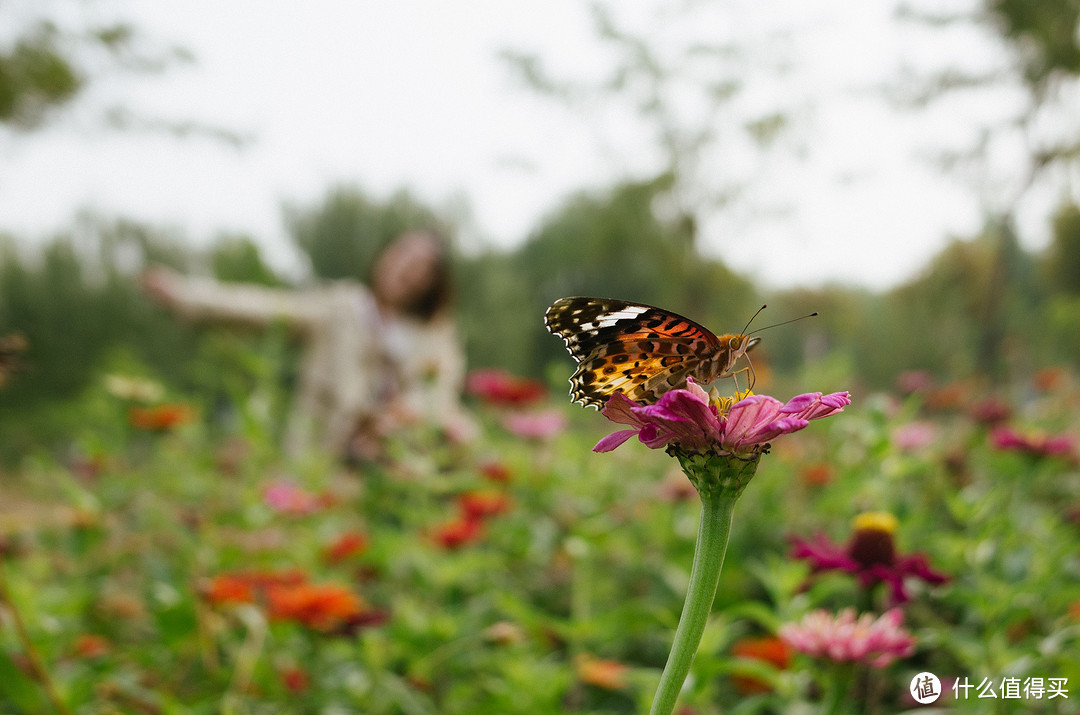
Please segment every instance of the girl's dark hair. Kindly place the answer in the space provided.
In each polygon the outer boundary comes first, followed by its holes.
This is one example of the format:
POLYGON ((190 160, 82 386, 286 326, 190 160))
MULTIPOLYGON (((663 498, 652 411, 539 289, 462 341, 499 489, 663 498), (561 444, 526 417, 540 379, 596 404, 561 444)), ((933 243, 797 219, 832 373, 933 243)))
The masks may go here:
MULTIPOLYGON (((414 300, 411 304, 404 306, 404 313, 428 322, 450 304, 453 295, 451 257, 447 241, 439 231, 429 228, 402 233, 401 236, 411 233, 422 234, 428 237, 437 248, 437 254, 432 281, 428 289, 414 300)), ((397 239, 383 246, 381 252, 387 250, 397 239)), ((373 263, 373 269, 378 262, 377 258, 373 263)))

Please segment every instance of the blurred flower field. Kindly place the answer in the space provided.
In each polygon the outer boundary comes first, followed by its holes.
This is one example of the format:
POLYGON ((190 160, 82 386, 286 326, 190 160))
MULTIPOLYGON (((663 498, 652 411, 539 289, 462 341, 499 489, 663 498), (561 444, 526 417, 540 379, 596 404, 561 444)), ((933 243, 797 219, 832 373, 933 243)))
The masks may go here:
MULTIPOLYGON (((89 418, 66 458, 32 457, 0 482, 0 713, 639 713, 649 708, 686 592, 699 510, 698 497, 674 460, 633 440, 608 455, 591 451, 612 424, 533 383, 508 381, 488 372, 471 381, 481 436, 471 444, 450 444, 423 430, 400 436, 383 462, 346 470, 320 458, 285 463, 256 410, 243 409, 230 435, 217 434, 204 408, 130 382, 126 393, 114 384, 84 406, 89 418)), ((1076 712, 1080 705, 1080 385, 1061 371, 1005 397, 965 384, 936 385, 924 376, 905 376, 894 394, 859 394, 845 412, 778 441, 739 503, 713 612, 676 713, 896 712, 919 707, 908 690, 914 676, 929 671, 941 680, 941 705, 976 712, 1076 712)))

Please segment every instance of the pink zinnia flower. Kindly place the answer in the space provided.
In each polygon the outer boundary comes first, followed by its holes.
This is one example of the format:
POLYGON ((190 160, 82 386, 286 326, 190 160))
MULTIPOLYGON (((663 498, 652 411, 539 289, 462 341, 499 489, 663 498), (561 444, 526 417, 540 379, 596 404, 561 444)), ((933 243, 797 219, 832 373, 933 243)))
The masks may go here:
POLYGON ((911 370, 902 372, 897 376, 895 382, 897 389, 901 394, 906 395, 929 392, 934 386, 934 379, 928 371, 911 370))
POLYGON ((600 440, 593 450, 599 452, 611 451, 635 435, 648 447, 655 449, 675 444, 685 450, 698 452, 715 451, 721 455, 747 456, 760 454, 767 443, 778 436, 798 431, 807 426, 810 420, 823 418, 841 411, 851 402, 849 392, 841 392, 829 394, 809 393, 797 396, 786 403, 764 395, 753 395, 734 403, 724 414, 703 389, 688 377, 686 389, 675 389, 664 393, 655 405, 642 405, 631 400, 621 393, 615 393, 600 413, 616 423, 629 425, 630 429, 617 431, 600 440))
POLYGON ((317 495, 303 488, 289 480, 278 480, 266 486, 263 492, 263 500, 265 504, 278 513, 293 515, 300 515, 309 514, 319 510, 324 504, 323 500, 317 495))
POLYGON ((916 451, 926 448, 932 444, 939 429, 934 423, 926 421, 914 421, 903 425, 894 430, 892 436, 893 443, 902 451, 916 451))
POLYGON ((1022 434, 1006 426, 999 426, 991 432, 990 438, 994 447, 1001 450, 1019 451, 1034 456, 1069 456, 1073 454, 1074 446, 1072 439, 1067 435, 1022 434))
POLYGON ((794 649, 813 657, 826 658, 836 662, 861 662, 876 668, 884 668, 898 658, 906 657, 914 653, 915 639, 903 626, 903 613, 898 609, 891 609, 875 620, 873 614, 867 613, 857 618, 855 610, 848 607, 835 616, 824 610, 817 610, 806 614, 800 622, 784 624, 779 630, 779 637, 794 649))
POLYGON ((548 439, 562 432, 566 426, 566 415, 560 410, 547 410, 539 412, 515 413, 507 414, 503 420, 502 424, 508 431, 517 436, 529 439, 548 439))
POLYGON ((890 590, 888 601, 890 605, 899 605, 910 600, 904 586, 906 579, 916 578, 935 585, 947 582, 949 577, 933 570, 923 554, 897 555, 894 537, 897 519, 889 513, 872 512, 861 514, 856 518, 852 535, 847 545, 836 544, 820 533, 812 541, 793 537, 792 558, 809 560, 814 573, 832 570, 840 570, 856 576, 865 589, 881 583, 888 583, 890 590))
POLYGON ((982 424, 991 425, 997 424, 1006 420, 1011 416, 1012 411, 1008 403, 997 397, 991 396, 979 401, 970 407, 969 414, 972 419, 982 424))

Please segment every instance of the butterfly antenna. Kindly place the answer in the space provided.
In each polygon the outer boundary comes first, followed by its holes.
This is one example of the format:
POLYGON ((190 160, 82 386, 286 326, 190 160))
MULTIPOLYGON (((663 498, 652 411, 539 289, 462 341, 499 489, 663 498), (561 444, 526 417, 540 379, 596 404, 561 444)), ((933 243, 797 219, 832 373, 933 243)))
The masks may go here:
POLYGON ((751 317, 747 322, 740 334, 747 334, 747 330, 749 326, 753 321, 767 306, 767 304, 763 304, 751 317))
POLYGON ((809 314, 770 325, 757 329, 752 332, 758 333, 768 329, 784 325, 808 318, 817 316, 820 314, 816 311, 809 314))

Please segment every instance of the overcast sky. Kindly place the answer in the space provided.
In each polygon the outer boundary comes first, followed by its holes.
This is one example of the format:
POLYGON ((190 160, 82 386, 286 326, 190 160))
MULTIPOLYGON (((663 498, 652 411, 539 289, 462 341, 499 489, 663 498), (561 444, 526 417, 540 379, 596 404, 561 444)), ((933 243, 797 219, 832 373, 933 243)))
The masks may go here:
MULTIPOLYGON (((397 0, 393 2, 246 0, 167 3, 114 0, 78 5, 76 21, 125 17, 141 30, 149 44, 174 42, 190 50, 196 62, 146 79, 107 75, 77 107, 34 135, 0 133, 0 228, 24 237, 40 237, 70 224, 79 209, 131 217, 177 229, 200 246, 224 230, 255 235, 277 267, 296 269, 281 220, 281 202, 313 203, 335 182, 353 183, 380 197, 406 186, 434 205, 468 205, 472 223, 463 240, 470 246, 515 246, 574 191, 602 189, 627 176, 646 176, 660 164, 641 122, 617 105, 574 111, 524 89, 497 55, 502 48, 536 52, 563 76, 598 77, 611 62, 594 37, 586 3, 569 0, 506 3, 501 0, 397 0), (205 122, 227 128, 252 139, 242 149, 205 137, 181 139, 150 133, 101 129, 100 109, 116 102, 144 116, 205 122)), ((886 103, 879 88, 896 81, 904 69, 930 69, 956 56, 992 64, 1000 50, 973 31, 944 37, 895 19, 892 2, 861 3, 821 0, 802 2, 716 2, 691 25, 700 36, 746 45, 745 92, 716 122, 721 136, 735 136, 740 123, 777 109, 788 112, 792 127, 768 152, 758 155, 736 141, 721 143, 698 161, 703 182, 744 187, 731 208, 703 225, 702 248, 771 286, 812 285, 835 280, 883 288, 911 276, 952 234, 970 235, 982 225, 987 198, 955 176, 944 177, 925 159, 936 151, 972 139, 975 126, 1002 109, 1001 99, 917 114, 886 103)), ((615 3, 635 29, 661 27, 645 10, 665 3, 615 3)), ((1043 206, 1029 207, 1028 248, 1044 242, 1043 206)))

